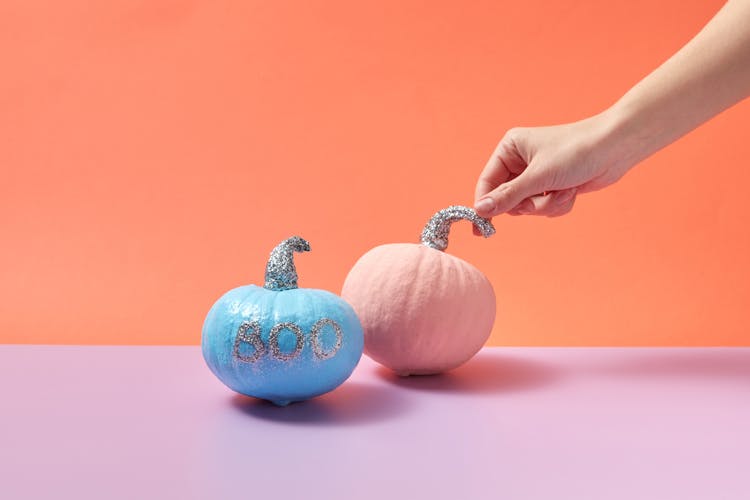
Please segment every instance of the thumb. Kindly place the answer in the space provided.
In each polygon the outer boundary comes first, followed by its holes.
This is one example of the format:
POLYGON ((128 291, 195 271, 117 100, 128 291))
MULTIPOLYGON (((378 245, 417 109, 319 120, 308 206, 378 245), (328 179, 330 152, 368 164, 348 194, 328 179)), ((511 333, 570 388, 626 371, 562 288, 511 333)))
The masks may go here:
POLYGON ((480 216, 486 217, 490 217, 504 213, 512 209, 527 198, 537 195, 543 192, 547 189, 543 176, 536 172, 531 164, 519 176, 509 181, 502 184, 479 200, 475 204, 475 209, 480 216))

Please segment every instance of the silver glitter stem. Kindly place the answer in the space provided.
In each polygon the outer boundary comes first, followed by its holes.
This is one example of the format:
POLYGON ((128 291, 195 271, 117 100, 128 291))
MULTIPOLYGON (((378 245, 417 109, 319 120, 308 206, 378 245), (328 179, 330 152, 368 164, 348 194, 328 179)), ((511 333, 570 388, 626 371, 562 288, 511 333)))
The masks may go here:
POLYGON ((491 221, 478 215, 474 209, 465 206, 453 205, 439 211, 432 216, 424 228, 421 235, 421 243, 429 247, 442 251, 446 249, 448 245, 448 237, 451 224, 460 220, 470 220, 486 239, 496 233, 491 221))
POLYGON ((299 236, 293 236, 283 241, 274 248, 271 253, 266 267, 264 288, 275 291, 279 291, 298 288, 298 277, 294 263, 293 256, 294 252, 305 252, 310 251, 310 246, 308 242, 299 236))

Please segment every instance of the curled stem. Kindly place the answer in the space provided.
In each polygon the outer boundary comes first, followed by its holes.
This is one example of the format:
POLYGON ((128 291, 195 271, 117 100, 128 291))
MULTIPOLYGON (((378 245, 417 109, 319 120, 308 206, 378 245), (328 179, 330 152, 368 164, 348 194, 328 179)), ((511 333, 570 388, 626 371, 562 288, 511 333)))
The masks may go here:
POLYGON ((465 206, 453 205, 439 211, 433 215, 423 229, 421 236, 421 243, 429 247, 442 251, 446 249, 448 245, 448 237, 451 224, 460 220, 470 220, 486 239, 495 233, 495 229, 491 221, 478 215, 474 209, 465 206))
POLYGON ((293 258, 294 252, 305 252, 310 251, 310 246, 308 242, 299 236, 293 236, 278 244, 272 251, 266 267, 264 288, 271 290, 278 291, 293 289, 298 288, 298 277, 293 258))

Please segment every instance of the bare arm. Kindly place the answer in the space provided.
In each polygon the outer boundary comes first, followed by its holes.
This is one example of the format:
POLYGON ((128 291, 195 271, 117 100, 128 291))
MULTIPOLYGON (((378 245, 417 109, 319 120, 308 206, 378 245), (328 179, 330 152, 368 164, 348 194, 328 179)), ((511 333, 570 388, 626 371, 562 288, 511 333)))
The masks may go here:
POLYGON ((611 107, 600 114, 578 122, 550 127, 511 129, 496 148, 479 178, 476 189, 476 208, 481 215, 490 216, 506 212, 513 214, 561 215, 571 210, 577 193, 600 189, 615 182, 636 164, 722 111, 750 95, 750 0, 729 0, 711 21, 684 47, 630 90, 611 107))

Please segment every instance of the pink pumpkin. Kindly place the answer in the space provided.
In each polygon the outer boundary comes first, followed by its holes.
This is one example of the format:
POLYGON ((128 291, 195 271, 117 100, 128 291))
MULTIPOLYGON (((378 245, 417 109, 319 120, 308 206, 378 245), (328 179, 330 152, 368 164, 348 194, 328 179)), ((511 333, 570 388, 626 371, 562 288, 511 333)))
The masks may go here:
POLYGON ((495 296, 492 285, 482 272, 468 262, 444 252, 448 244, 448 234, 451 223, 465 219, 471 221, 487 238, 496 232, 489 220, 479 217, 473 209, 462 206, 452 206, 436 213, 424 228, 420 244, 404 243, 382 245, 370 250, 358 260, 348 275, 343 286, 342 297, 353 306, 362 324, 365 338, 365 353, 375 360, 403 376, 441 373, 463 364, 479 351, 491 333, 496 311, 495 296))

